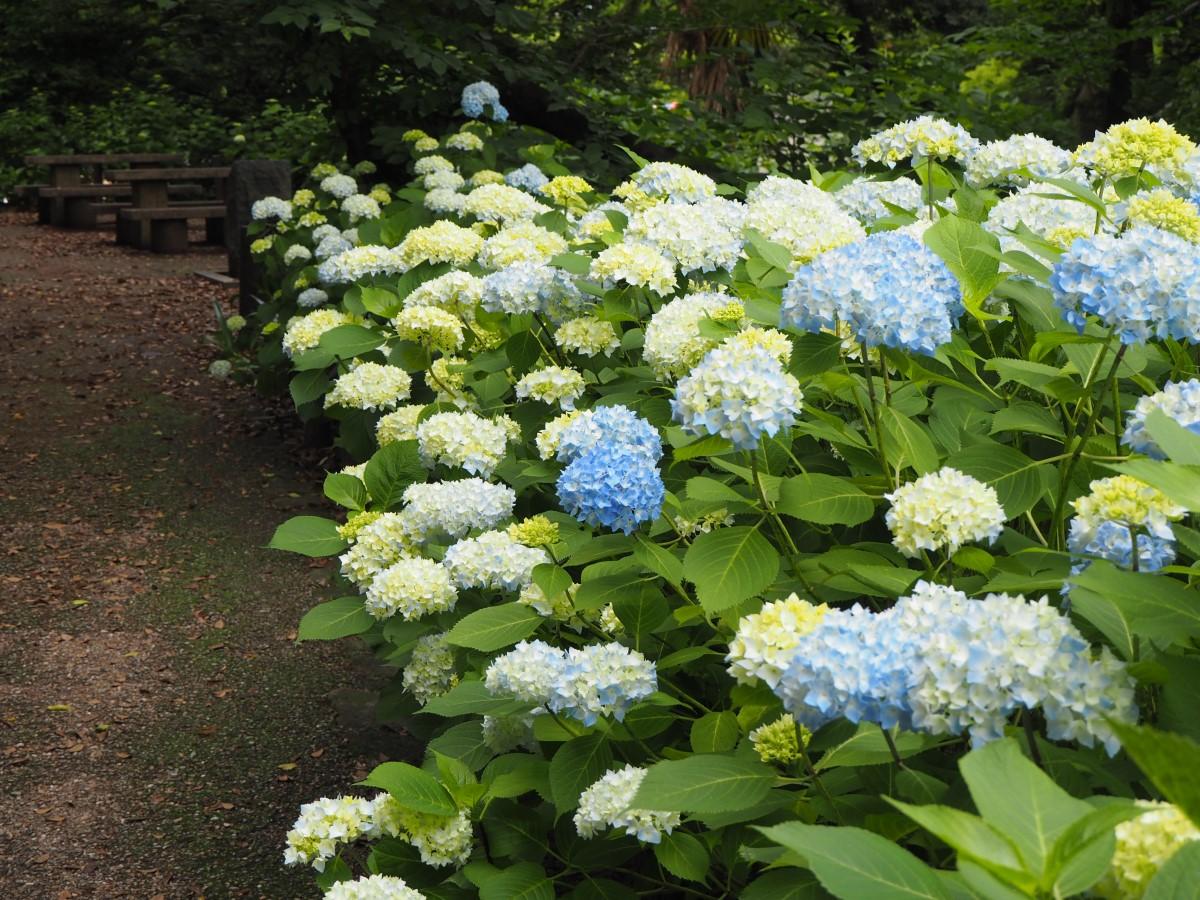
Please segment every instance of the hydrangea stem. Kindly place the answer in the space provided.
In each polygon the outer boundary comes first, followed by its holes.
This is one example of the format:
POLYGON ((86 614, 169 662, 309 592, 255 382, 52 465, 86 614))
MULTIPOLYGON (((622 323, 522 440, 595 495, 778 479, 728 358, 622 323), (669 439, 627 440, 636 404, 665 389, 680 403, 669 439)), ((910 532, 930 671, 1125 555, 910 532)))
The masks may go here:
POLYGON ((864 343, 860 345, 869 401, 871 409, 876 443, 876 448, 884 475, 887 477, 890 487, 894 490, 896 486, 896 479, 888 463, 885 449, 882 422, 881 410, 874 384, 874 379, 871 365, 869 347, 864 343))

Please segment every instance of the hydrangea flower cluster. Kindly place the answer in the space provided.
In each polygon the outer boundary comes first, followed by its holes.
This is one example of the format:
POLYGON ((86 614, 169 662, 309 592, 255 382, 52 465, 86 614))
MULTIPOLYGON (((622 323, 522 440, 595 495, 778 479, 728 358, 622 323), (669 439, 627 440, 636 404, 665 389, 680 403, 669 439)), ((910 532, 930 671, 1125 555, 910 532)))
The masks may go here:
POLYGON ((251 205, 251 215, 254 220, 259 221, 275 218, 285 222, 291 220, 293 213, 292 203, 279 197, 269 196, 256 201, 251 205))
POLYGON ((405 526, 416 539, 423 540, 433 534, 442 533, 458 539, 470 530, 493 528, 511 516, 515 501, 515 492, 506 485, 489 483, 477 477, 453 481, 410 485, 403 494, 404 507, 402 513, 405 526))
POLYGON ((676 267, 685 273, 694 271, 709 272, 719 269, 732 270, 740 258, 744 242, 742 231, 746 216, 746 206, 716 196, 695 204, 673 203, 656 204, 636 213, 630 218, 626 234, 629 240, 645 242, 673 261, 676 267))
POLYGON ((548 183, 549 179, 538 166, 532 163, 527 163, 522 166, 507 173, 502 181, 510 186, 530 192, 535 192, 548 183))
POLYGON ((1139 570, 1149 572, 1157 571, 1174 560, 1174 535, 1169 522, 1181 518, 1187 510, 1172 502, 1160 491, 1126 474, 1094 481, 1089 485, 1090 493, 1072 502, 1077 515, 1071 521, 1067 547, 1077 556, 1105 559, 1125 568, 1132 568, 1135 542, 1139 570))
POLYGON ((1002 735, 1008 716, 1018 709, 1042 708, 1050 739, 1076 740, 1090 747, 1098 741, 1112 754, 1120 747, 1105 718, 1136 722, 1132 679, 1123 665, 1104 647, 1096 657, 1069 619, 1050 606, 1045 598, 1035 602, 1006 595, 992 595, 976 601, 949 587, 918 582, 911 595, 900 599, 892 609, 876 614, 857 606, 829 611, 812 630, 800 636, 775 691, 798 720, 813 728, 835 717, 939 734, 969 734, 976 747, 1002 735))
POLYGON ((339 377, 325 397, 325 406, 342 406, 359 409, 385 411, 391 409, 410 396, 412 378, 402 368, 371 362, 360 362, 352 369, 339 377))
POLYGON ((484 239, 474 231, 445 220, 440 220, 432 225, 413 229, 395 249, 394 253, 403 272, 423 263, 448 263, 461 267, 468 265, 482 249, 484 239))
POLYGON ((641 447, 624 442, 618 432, 585 450, 560 473, 556 486, 559 501, 564 510, 584 523, 630 534, 642 523, 651 522, 659 516, 665 495, 664 483, 656 466, 657 456, 651 456, 641 447))
POLYGON ((532 262, 518 262, 484 277, 481 286, 481 301, 483 308, 491 312, 503 312, 514 315, 535 313, 556 314, 569 309, 581 307, 584 303, 583 297, 571 277, 563 270, 532 262))
POLYGON ((1130 197, 1125 209, 1125 216, 1128 222, 1134 225, 1142 224, 1152 226, 1178 235, 1193 243, 1200 243, 1200 209, 1195 202, 1176 196, 1164 187, 1150 191, 1141 192, 1130 197))
POLYGON ((567 250, 567 242, 559 235, 531 222, 519 222, 502 229, 484 242, 479 254, 479 264, 490 269, 501 269, 522 263, 543 265, 549 263, 553 257, 567 250))
POLYGON ((364 524, 358 523, 354 537, 354 544, 340 558, 342 574, 361 588, 367 588, 379 573, 398 561, 409 556, 413 539, 404 517, 397 513, 381 513, 374 520, 364 524))
POLYGON ((357 181, 352 176, 341 174, 333 174, 324 178, 320 183, 321 190, 340 200, 348 197, 356 193, 358 189, 357 181))
POLYGON ((710 318, 720 322, 739 324, 744 320, 744 306, 731 295, 714 292, 697 292, 671 300, 654 313, 645 329, 643 356, 659 378, 679 377, 691 370, 719 341, 701 334, 699 328, 701 322, 710 318))
POLYGON ((407 885, 405 881, 399 877, 383 875, 370 875, 351 881, 340 881, 333 884, 324 896, 324 900, 425 900, 425 895, 407 885))
POLYGON ((455 134, 446 139, 445 144, 446 148, 458 150, 465 152, 477 152, 483 149, 484 145, 482 138, 471 132, 462 131, 455 134))
POLYGON ((925 475, 884 496, 893 504, 886 515, 886 522, 893 534, 893 543, 905 556, 916 557, 924 550, 952 554, 965 544, 976 542, 994 543, 1002 531, 1007 518, 994 488, 948 466, 925 475))
POLYGON ((1116 848, 1105 876, 1095 887, 1096 895, 1113 900, 1141 900, 1154 877, 1165 863, 1180 849, 1188 843, 1200 840, 1200 831, 1178 806, 1166 803, 1147 801, 1136 801, 1147 810, 1136 818, 1120 823, 1115 828, 1116 848))
POLYGON ((555 332, 555 341, 561 348, 589 357, 604 354, 609 354, 620 347, 620 340, 612 323, 592 316, 582 316, 562 323, 555 332))
POLYGON ((422 184, 427 191, 450 191, 455 192, 466 183, 466 179, 456 171, 449 171, 439 170, 426 175, 422 180, 422 184))
POLYGON ((324 798, 301 805, 299 817, 287 834, 284 861, 286 865, 309 865, 319 872, 323 872, 328 861, 336 855, 340 846, 374 834, 374 802, 368 799, 350 796, 340 796, 335 798, 324 798))
POLYGON ((607 247, 592 259, 590 271, 591 277, 601 281, 607 289, 623 283, 636 287, 644 287, 661 295, 669 294, 676 286, 676 276, 673 262, 655 247, 649 244, 625 242, 607 247))
POLYGON ((988 142, 977 149, 966 161, 965 170, 967 181, 974 186, 999 185, 1025 186, 1031 180, 1039 180, 1063 176, 1073 165, 1072 153, 1035 134, 1016 134, 1002 140, 988 142))
POLYGON ((739 684, 753 684, 760 681, 772 688, 776 686, 799 639, 817 627, 830 608, 825 604, 814 605, 793 593, 784 599, 766 603, 759 612, 740 618, 726 657, 729 672, 739 684))
POLYGON ((914 165, 922 159, 944 160, 949 159, 961 160, 970 158, 979 148, 979 142, 960 126, 929 115, 898 123, 857 143, 851 153, 860 166, 873 162, 882 163, 890 168, 907 159, 914 165))
POLYGON ((841 188, 833 196, 834 200, 848 213, 864 226, 869 226, 894 214, 888 205, 911 211, 919 210, 923 202, 922 189, 919 183, 909 177, 901 177, 889 180, 877 180, 869 178, 860 178, 841 188))
POLYGON ((425 407, 419 404, 403 405, 381 417, 376 424, 376 438, 380 446, 407 440, 416 440, 418 420, 425 407))
POLYGON ((1062 194, 1061 190, 1053 185, 1033 183, 1001 199, 991 210, 984 226, 999 238, 1004 251, 1028 251, 1013 234, 1021 224, 1042 238, 1064 249, 1079 237, 1089 237, 1096 232, 1096 211, 1082 202, 1064 201, 1045 194, 1062 194))
POLYGON ((282 340, 282 349, 287 356, 292 357, 318 346, 321 336, 325 333, 341 325, 350 323, 353 319, 347 314, 335 309, 321 309, 291 320, 285 330, 282 340))
POLYGON ((451 572, 444 566, 432 560, 421 557, 406 557, 399 560, 376 574, 367 588, 364 603, 365 610, 379 621, 398 615, 403 621, 412 621, 433 613, 452 610, 457 602, 457 592, 451 580, 451 572))
POLYGON ((807 183, 774 176, 767 179, 748 194, 748 207, 745 226, 758 232, 771 241, 787 248, 792 256, 793 266, 805 264, 830 250, 860 241, 867 235, 856 218, 842 208, 835 196, 807 183))
POLYGON ((1097 133, 1093 141, 1077 150, 1077 158, 1101 175, 1114 178, 1135 174, 1146 167, 1172 172, 1178 170, 1196 150, 1196 144, 1162 119, 1153 122, 1145 118, 1137 118, 1113 125, 1105 132, 1097 133))
MULTIPOLYGON (((364 245, 346 249, 324 260, 318 268, 317 276, 324 284, 350 284, 371 276, 400 274, 407 268, 395 250, 377 245, 364 245)), ((344 243, 344 239, 336 238, 344 243)))
POLYGON ((445 412, 432 415, 417 426, 416 433, 422 462, 431 468, 439 464, 451 467, 459 467, 472 474, 488 478, 505 455, 508 435, 503 425, 470 412, 445 412))
POLYGON ((578 176, 570 175, 559 175, 539 187, 537 192, 558 206, 577 211, 585 210, 588 204, 582 195, 594 193, 596 189, 584 179, 578 176))
POLYGON ((716 184, 711 178, 683 165, 663 162, 654 162, 643 167, 632 176, 631 180, 638 190, 653 198, 664 198, 676 202, 697 203, 716 195, 716 184))
POLYGON ((413 166, 413 170, 416 175, 424 177, 437 172, 452 172, 456 171, 454 164, 441 155, 433 154, 417 159, 413 166))
POLYGON ((618 643, 596 644, 563 652, 539 640, 530 642, 522 641, 512 650, 495 659, 486 671, 484 681, 489 691, 548 708, 553 712, 568 715, 588 725, 594 724, 600 716, 611 716, 621 722, 632 704, 657 690, 657 676, 655 664, 640 653, 618 643))
POLYGON ((391 320, 397 335, 402 339, 417 342, 431 349, 445 353, 452 352, 461 348, 464 338, 463 326, 461 320, 451 313, 433 306, 406 306, 391 320))
POLYGON ((645 843, 660 844, 664 832, 669 834, 682 823, 679 813, 629 808, 646 774, 647 769, 626 765, 623 769, 611 770, 583 791, 573 820, 578 834, 586 839, 595 837, 611 829, 619 829, 645 843))
POLYGON ((1066 320, 1082 333, 1089 315, 1095 315, 1105 326, 1116 329, 1121 342, 1128 344, 1144 342, 1152 336, 1200 341, 1200 259, 1192 244, 1180 236, 1149 226, 1138 226, 1118 236, 1102 234, 1075 241, 1054 266, 1049 281, 1055 300, 1066 320))
POLYGON ((1169 382, 1159 391, 1154 394, 1140 398, 1134 408, 1128 414, 1126 428, 1121 441, 1133 450, 1156 459, 1165 459, 1166 455, 1146 429, 1145 422, 1152 411, 1159 410, 1181 426, 1196 434, 1200 434, 1200 380, 1193 379, 1183 382, 1169 382))
POLYGON ((376 799, 373 815, 376 827, 381 834, 405 840, 418 850, 422 862, 433 867, 462 866, 469 860, 473 843, 473 831, 468 810, 461 810, 453 816, 440 816, 408 810, 392 796, 384 794, 376 799))
POLYGON ((549 404, 557 404, 564 410, 573 409, 575 400, 582 396, 585 388, 585 382, 582 374, 576 370, 557 366, 547 366, 524 375, 515 385, 516 396, 520 399, 531 398, 549 404))
POLYGON ((447 692, 458 683, 458 675, 454 668, 455 662, 454 649, 447 643, 445 632, 419 637, 408 664, 403 668, 402 681, 403 688, 410 693, 423 705, 431 699, 447 692))
POLYGON ((487 223, 509 224, 529 220, 542 213, 549 211, 550 207, 533 199, 528 193, 504 184, 486 184, 475 188, 467 195, 463 210, 467 214, 487 223))
POLYGON ((571 463, 588 451, 602 444, 620 443, 646 456, 652 463, 658 461, 662 454, 662 444, 658 431, 645 420, 623 405, 610 405, 579 412, 566 420, 558 434, 555 452, 560 462, 571 463))
POLYGON ((458 586, 465 589, 474 588, 513 591, 519 591, 532 582, 532 571, 536 566, 552 561, 544 549, 528 547, 514 540, 504 531, 489 531, 474 537, 461 540, 451 546, 446 552, 443 563, 458 586))
POLYGON ((755 450, 762 435, 772 436, 792 426, 801 407, 803 396, 797 381, 767 349, 730 339, 708 353, 690 374, 679 380, 672 405, 673 417, 689 432, 699 435, 719 435, 729 440, 739 449, 755 450))
POLYGON ((462 271, 452 271, 420 284, 404 298, 404 307, 434 307, 445 310, 467 321, 473 321, 476 305, 482 300, 483 280, 476 276, 462 271))
POLYGON ((773 763, 786 766, 801 759, 801 749, 807 745, 812 733, 806 727, 798 723, 790 713, 785 713, 777 719, 752 730, 749 735, 751 743, 759 757, 764 763, 773 763))
POLYGON ((883 345, 929 356, 950 340, 954 323, 963 311, 960 285, 943 261, 915 239, 899 232, 883 232, 829 252, 798 270, 783 291, 782 327, 806 331, 834 330, 840 321, 848 324, 860 342, 868 346, 883 345))
POLYGON ((469 84, 463 88, 461 99, 461 108, 464 115, 476 119, 483 116, 486 107, 490 107, 491 118, 497 122, 505 122, 508 118, 508 111, 501 103, 498 89, 490 83, 485 81, 480 81, 469 84))
POLYGON ((292 265, 298 262, 305 262, 311 259, 312 253, 309 248, 301 244, 295 244, 288 248, 284 255, 284 263, 287 265, 292 265))
POLYGON ((378 218, 382 211, 379 203, 373 197, 362 194, 353 194, 343 200, 341 204, 341 210, 349 216, 349 221, 353 223, 366 219, 378 218))

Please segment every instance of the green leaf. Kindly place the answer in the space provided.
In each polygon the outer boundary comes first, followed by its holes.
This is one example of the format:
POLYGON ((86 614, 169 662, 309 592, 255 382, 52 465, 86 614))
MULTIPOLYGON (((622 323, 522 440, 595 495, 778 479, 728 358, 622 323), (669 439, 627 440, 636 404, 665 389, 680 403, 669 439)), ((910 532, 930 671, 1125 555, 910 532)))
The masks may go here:
POLYGON ((324 495, 334 502, 348 509, 361 510, 365 507, 369 499, 365 486, 359 478, 349 474, 331 473, 326 476, 323 486, 324 495))
POLYGON ((964 304, 972 314, 979 316, 983 301, 1000 281, 999 264, 1000 243, 998 238, 979 225, 952 214, 942 217, 923 233, 923 242, 941 258, 957 278, 962 288, 964 304))
POLYGON ((386 790, 403 808, 438 816, 454 816, 457 812, 457 807, 448 792, 434 776, 423 770, 404 762, 385 762, 375 767, 361 784, 386 790))
POLYGON ((448 717, 486 714, 495 715, 509 715, 528 711, 532 704, 516 700, 509 696, 497 696, 492 694, 481 681, 463 681, 445 694, 432 698, 421 708, 420 713, 448 717))
POLYGON ((297 633, 297 640, 330 640, 359 634, 368 630, 375 621, 364 609, 362 598, 357 596, 347 596, 324 602, 309 610, 300 621, 297 633))
POLYGON ((709 614, 717 613, 761 592, 775 580, 780 564, 779 554, 754 526, 734 526, 715 530, 697 537, 685 555, 683 566, 685 576, 695 584, 701 604, 709 614))
POLYGON ((906 850, 881 836, 857 827, 809 826, 794 821, 779 825, 757 828, 769 839, 801 856, 826 889, 843 900, 912 900, 917 897, 935 900, 951 900, 951 895, 935 872, 906 850))
POLYGON ((976 807, 989 825, 1003 834, 1014 844, 1030 871, 1041 873, 1058 838, 1077 820, 1092 811, 1091 805, 1072 797, 1059 787, 1040 769, 1023 755, 1012 738, 995 741, 969 753, 960 761, 960 767, 976 807))
POLYGON ((739 900, 824 900, 828 895, 821 886, 815 875, 790 869, 775 869, 762 874, 744 888, 739 895, 739 900))
POLYGON ((536 336, 532 331, 527 330, 514 333, 505 344, 505 352, 512 365, 514 372, 518 375, 525 373, 538 361, 541 355, 541 346, 536 336))
POLYGON ((710 435, 693 442, 685 446, 673 449, 673 456, 676 461, 684 461, 703 456, 719 455, 728 452, 733 446, 728 439, 715 435, 710 435))
POLYGON ((387 444, 376 452, 367 463, 364 473, 364 480, 371 497, 378 508, 386 510, 398 504, 404 491, 410 484, 425 479, 426 470, 420 459, 415 439, 387 444))
POLYGON ((681 584, 683 579, 683 562, 670 551, 648 539, 639 536, 633 552, 634 558, 646 569, 664 578, 670 583, 677 585, 681 584))
POLYGON ((1200 707, 1200 656, 1192 655, 1187 656, 1165 654, 1157 658, 1164 668, 1167 678, 1161 693, 1158 722, 1165 729, 1183 734, 1191 739, 1200 741, 1200 715, 1196 715, 1200 707))
POLYGON ((678 760, 663 760, 650 767, 631 805, 632 807, 669 811, 703 813, 727 812, 751 807, 764 799, 775 779, 775 771, 754 759, 716 754, 702 754, 678 760))
MULTIPOLYGON (((878 726, 868 723, 860 723, 854 735, 824 753, 814 766, 819 771, 835 768, 887 764, 894 760, 891 749, 878 726)), ((902 759, 918 754, 939 743, 936 737, 900 730, 892 735, 896 749, 902 759)))
POLYGON ((953 455, 951 462, 955 468, 993 487, 1008 519, 1017 518, 1033 507, 1041 496, 1043 488, 1038 472, 1039 463, 1011 447, 993 441, 967 447, 953 455))
POLYGON ((574 607, 580 611, 594 611, 633 595, 650 593, 659 595, 658 589, 639 573, 631 571, 584 580, 576 592, 574 599, 574 607))
POLYGON ((1115 847, 1114 827, 1146 811, 1131 801, 1112 798, 1112 802, 1099 806, 1075 821, 1056 841, 1047 863, 1043 887, 1053 887, 1055 896, 1072 896, 1082 893, 1099 881, 1108 869, 1115 847))
MULTIPOLYGON (((947 806, 935 805, 914 806, 885 796, 884 799, 929 832, 954 849, 962 857, 970 859, 993 871, 1002 870, 1005 876, 1013 875, 1024 876, 1025 887, 1035 887, 1038 873, 1027 873, 1015 846, 1005 837, 977 816, 947 806)), ((1005 877, 1005 881, 1014 881, 1009 877, 1005 877)))
POLYGON ((446 635, 445 640, 451 644, 485 652, 489 652, 510 646, 527 637, 537 629, 545 619, 529 605, 513 602, 474 611, 459 620, 446 635))
POLYGON ((847 479, 829 475, 812 473, 799 475, 785 479, 781 485, 779 500, 776 506, 778 511, 798 519, 819 524, 855 525, 870 519, 874 512, 874 501, 847 479))
POLYGON ((672 833, 663 835, 661 842, 653 848, 657 860, 670 874, 683 879, 702 883, 707 875, 710 863, 710 853, 697 838, 686 832, 677 830, 672 833))
POLYGON ((885 448, 888 461, 898 469, 909 465, 920 475, 935 471, 940 467, 939 455, 933 442, 924 429, 917 423, 890 406, 884 406, 882 410, 882 420, 885 437, 885 448))
POLYGON ((1192 841, 1185 844, 1174 852, 1153 878, 1143 896, 1143 900, 1200 900, 1200 842, 1192 841))
POLYGON ((351 359, 368 352, 384 343, 383 335, 359 325, 348 324, 338 326, 322 334, 318 346, 341 359, 351 359))
POLYGON ((565 270, 571 274, 581 276, 586 275, 590 272, 591 258, 583 254, 569 253, 555 255, 550 261, 550 265, 565 270))
POLYGON ((1008 431, 1016 431, 1043 435, 1061 440, 1063 439, 1063 428, 1061 423, 1046 407, 1032 403, 1019 403, 996 412, 993 418, 990 434, 996 434, 1008 431))
POLYGON ((1191 465, 1200 464, 1200 436, 1181 425, 1161 410, 1155 408, 1146 416, 1145 425, 1146 430, 1171 461, 1178 464, 1191 465))
POLYGON ((540 866, 532 862, 518 862, 518 863, 482 881, 479 885, 479 900, 554 900, 555 894, 553 883, 540 866))
POLYGON ((1092 595, 1111 603, 1120 614, 1132 634, 1158 641, 1165 645, 1185 643, 1192 637, 1200 636, 1200 593, 1187 587, 1181 582, 1171 577, 1126 571, 1104 560, 1094 560, 1081 572, 1070 577, 1073 601, 1080 590, 1090 600, 1092 595))
POLYGON ((732 711, 727 710, 719 712, 709 712, 692 723, 690 734, 691 749, 696 753, 709 753, 730 751, 735 747, 740 736, 740 730, 737 717, 732 711))
POLYGON ((789 270, 792 265, 792 255, 786 246, 768 240, 761 233, 749 228, 746 233, 750 249, 760 258, 773 267, 782 270, 789 270))
POLYGON ((296 516, 278 526, 267 548, 289 551, 312 557, 326 557, 340 553, 348 547, 348 543, 337 534, 338 524, 330 519, 312 516, 296 516))
POLYGON ((319 368, 301 372, 293 377, 289 385, 289 390, 296 408, 320 398, 329 390, 331 382, 325 370, 319 368))
POLYGON ((646 589, 623 595, 613 601, 613 610, 629 634, 639 638, 657 628, 670 615, 670 607, 662 594, 650 585, 646 585, 646 589))
POLYGON ((560 815, 577 808, 581 793, 605 774, 612 765, 613 756, 607 737, 598 733, 578 737, 568 741, 559 748, 550 763, 549 773, 551 792, 556 810, 560 815))
POLYGON ((362 286, 358 288, 361 302, 366 310, 386 319, 393 318, 399 312, 403 305, 402 299, 391 291, 380 288, 362 286))
POLYGON ((1162 731, 1145 726, 1135 726, 1113 721, 1111 725, 1127 753, 1161 793, 1180 808, 1195 824, 1200 825, 1200 744, 1184 736, 1162 731))

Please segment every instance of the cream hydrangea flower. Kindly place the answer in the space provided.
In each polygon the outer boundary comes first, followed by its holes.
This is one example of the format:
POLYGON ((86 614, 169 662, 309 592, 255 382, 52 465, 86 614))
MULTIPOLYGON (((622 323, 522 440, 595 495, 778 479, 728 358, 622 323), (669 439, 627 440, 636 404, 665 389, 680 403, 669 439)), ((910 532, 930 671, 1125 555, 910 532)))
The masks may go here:
POLYGON ((554 458, 557 454, 561 433, 583 412, 575 410, 569 410, 551 420, 540 430, 535 439, 535 443, 540 457, 545 461, 554 458))
POLYGON ((504 184, 486 184, 475 188, 467 195, 464 212, 476 218, 481 222, 506 225, 529 220, 542 213, 550 211, 550 207, 537 201, 525 192, 504 184))
POLYGON ((473 230, 442 220, 429 226, 413 229, 395 249, 395 256, 406 270, 425 262, 432 263, 449 263, 463 268, 472 261, 482 248, 484 239, 473 230))
POLYGON ((645 329, 644 344, 644 358, 658 378, 678 378, 688 373, 721 340, 702 335, 699 329, 701 322, 708 318, 740 324, 744 318, 744 307, 737 299, 727 294, 712 292, 691 293, 666 303, 653 314, 645 329))
POLYGON ((380 418, 376 426, 376 439, 381 447, 391 443, 417 439, 417 421, 426 406, 419 404, 411 404, 401 406, 380 418))
POLYGON ((1200 243, 1200 210, 1195 203, 1175 196, 1167 189, 1162 188, 1137 194, 1129 199, 1125 217, 1132 224, 1145 224, 1175 233, 1194 243, 1200 243))
POLYGON ((566 252, 568 245, 565 239, 557 234, 531 222, 520 222, 501 229, 485 241, 479 254, 479 263, 486 268, 498 270, 520 263, 547 264, 554 256, 566 252))
POLYGON ((452 271, 425 282, 418 286, 404 298, 404 307, 434 307, 443 309, 467 321, 473 321, 475 316, 475 308, 482 298, 483 280, 472 274, 460 271, 452 271))
POLYGON ((619 243, 602 250, 591 262, 590 272, 592 278, 602 281, 605 287, 610 288, 622 282, 637 287, 644 287, 661 295, 669 294, 676 286, 676 278, 673 262, 651 245, 638 243, 619 243))
POLYGON ((414 696, 420 704, 424 705, 430 700, 447 692, 458 683, 459 677, 454 668, 455 660, 454 649, 446 642, 446 632, 419 637, 407 666, 402 671, 402 687, 414 696))
POLYGON ((886 523, 892 531, 894 545, 907 556, 918 556, 921 550, 954 552, 962 545, 977 541, 993 542, 1002 532, 1006 517, 994 488, 949 467, 944 467, 936 472, 925 475, 884 496, 893 504, 886 516, 886 523))
POLYGON ((366 611, 380 621, 397 615, 405 621, 412 621, 433 613, 452 610, 457 603, 457 591, 451 580, 451 573, 446 567, 432 560, 419 557, 401 559, 375 575, 367 589, 364 604, 366 611))
POLYGON ((426 900, 425 895, 407 885, 403 878, 377 874, 361 877, 352 881, 340 881, 332 885, 324 895, 324 900, 426 900))
POLYGON ((1102 175, 1114 178, 1134 174, 1149 166, 1170 173, 1176 173, 1196 149, 1196 145, 1164 120, 1151 121, 1146 118, 1135 118, 1112 126, 1076 151, 1076 158, 1102 175))
POLYGON ((407 306, 396 315, 392 322, 398 336, 403 339, 416 342, 433 350, 448 353, 460 349, 464 339, 463 325, 459 318, 443 309, 432 306, 407 306))
POLYGON ((440 816, 408 810, 388 794, 377 797, 373 820, 380 833, 405 840, 417 849, 424 864, 436 867, 461 866, 470 858, 473 841, 473 831, 468 810, 461 810, 454 816, 440 816))
POLYGON ((293 318, 288 324, 282 339, 282 347, 285 354, 290 358, 317 346, 323 334, 341 325, 351 323, 352 317, 337 309, 319 309, 300 317, 293 318))
POLYGON ((573 820, 578 834, 585 839, 595 837, 612 828, 620 829, 646 843, 656 844, 661 842, 662 833, 670 834, 681 822, 680 814, 671 812, 629 808, 646 774, 646 769, 628 765, 618 770, 611 770, 583 791, 573 820))
POLYGON ((612 323, 592 316, 584 316, 564 322, 555 332, 555 340, 560 347, 590 357, 599 354, 608 354, 620 347, 620 340, 612 323))
POLYGON ((760 680, 774 689, 781 676, 793 649, 804 635, 814 630, 828 612, 827 604, 815 605, 792 594, 786 598, 766 603, 759 612, 741 618, 726 656, 729 674, 740 684, 753 684, 760 680))
POLYGON ((504 457, 509 436, 502 424, 470 412, 442 412, 433 415, 421 422, 416 429, 420 455, 423 463, 431 468, 439 464, 451 467, 459 467, 470 473, 489 478, 504 457))
POLYGON ((1147 811, 1138 817, 1118 824, 1115 829, 1116 848, 1106 875, 1095 888, 1097 895, 1114 900, 1136 900, 1143 897, 1151 881, 1161 867, 1182 847, 1188 843, 1200 840, 1200 831, 1176 805, 1158 802, 1138 801, 1147 811))
POLYGON ((397 367, 371 362, 359 362, 354 368, 339 377, 325 397, 325 407, 330 407, 339 405, 357 409, 385 411, 393 408, 410 395, 411 379, 407 372, 397 367))
POLYGON ((319 872, 323 872, 328 861, 336 855, 341 845, 352 843, 361 837, 372 835, 374 826, 372 801, 352 796, 339 796, 334 798, 324 798, 302 805, 299 817, 287 834, 284 861, 287 865, 307 864, 319 872))
POLYGON ((801 758, 801 747, 806 746, 811 735, 810 730, 797 722, 791 713, 785 713, 777 719, 752 730, 749 735, 750 741, 759 757, 765 763, 791 764, 801 758))
POLYGON ((359 527, 354 543, 349 550, 340 557, 342 575, 361 588, 368 587, 376 575, 410 553, 414 543, 413 536, 405 520, 399 513, 381 513, 375 520, 359 527))
POLYGON ((548 366, 528 373, 516 383, 516 396, 521 399, 536 399, 551 405, 558 404, 564 411, 573 409, 575 400, 583 395, 585 388, 585 382, 582 374, 576 370, 557 366, 548 366))

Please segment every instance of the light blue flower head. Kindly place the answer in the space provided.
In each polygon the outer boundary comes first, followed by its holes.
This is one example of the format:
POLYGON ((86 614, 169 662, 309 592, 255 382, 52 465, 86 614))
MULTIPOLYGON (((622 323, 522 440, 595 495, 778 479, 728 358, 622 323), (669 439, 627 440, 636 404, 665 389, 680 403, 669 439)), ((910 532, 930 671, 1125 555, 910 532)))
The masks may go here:
POLYGON ((512 314, 545 313, 556 321, 571 312, 577 313, 590 304, 568 273, 558 268, 531 262, 519 262, 486 276, 483 280, 481 304, 487 311, 512 314))
POLYGON ((528 163, 505 174, 505 181, 507 185, 533 193, 537 191, 540 187, 548 183, 549 179, 534 163, 528 163))
POLYGON ((1139 399, 1134 409, 1128 413, 1127 426, 1122 439, 1123 443, 1133 450, 1157 459, 1165 459, 1166 455, 1145 428, 1146 417, 1152 412, 1158 409, 1178 424, 1196 434, 1200 435, 1200 380, 1193 379, 1185 382, 1169 382, 1157 393, 1139 399))
POLYGON ((621 441, 599 442, 581 453, 562 471, 557 482, 557 491, 561 507, 584 523, 630 534, 642 523, 651 522, 659 516, 665 496, 665 488, 660 474, 653 461, 644 450, 621 441))
POLYGON ((591 448, 602 443, 621 443, 633 451, 644 453, 652 465, 662 457, 662 443, 657 429, 623 405, 613 405, 594 408, 583 412, 563 429, 559 437, 557 457, 560 462, 569 463, 591 448))
POLYGON ((1121 341, 1126 344, 1143 342, 1154 336, 1200 341, 1200 262, 1195 246, 1182 237, 1151 226, 1138 226, 1118 236, 1102 234, 1076 240, 1054 266, 1048 282, 1066 321, 1082 333, 1089 315, 1094 315, 1107 327, 1116 328, 1121 341))
POLYGON ((500 97, 498 89, 487 81, 480 81, 468 85, 463 89, 461 99, 461 107, 464 114, 471 118, 479 118, 483 115, 486 106, 490 106, 492 110, 492 119, 500 123, 508 120, 508 111, 500 102, 500 97))
POLYGON ((784 290, 781 319, 782 327, 811 332, 835 328, 837 321, 848 323, 858 340, 868 346, 881 345, 930 356, 951 339, 954 323, 964 311, 959 283, 942 260, 912 236, 894 231, 870 235, 864 240, 826 252, 798 270, 784 290))
MULTIPOLYGON (((1068 548, 1073 555, 1105 559, 1123 568, 1131 568, 1133 553, 1134 530, 1125 523, 1113 520, 1107 520, 1095 525, 1087 523, 1082 517, 1072 518, 1068 540, 1068 548)), ((1173 536, 1168 526, 1164 532, 1148 533, 1139 529, 1136 537, 1138 550, 1138 570, 1145 572, 1155 572, 1172 563, 1176 557, 1173 536)))

